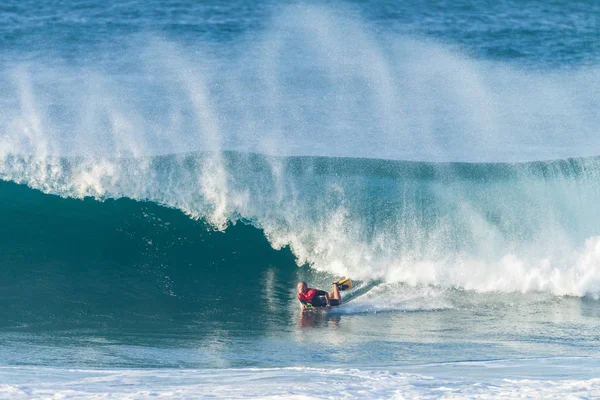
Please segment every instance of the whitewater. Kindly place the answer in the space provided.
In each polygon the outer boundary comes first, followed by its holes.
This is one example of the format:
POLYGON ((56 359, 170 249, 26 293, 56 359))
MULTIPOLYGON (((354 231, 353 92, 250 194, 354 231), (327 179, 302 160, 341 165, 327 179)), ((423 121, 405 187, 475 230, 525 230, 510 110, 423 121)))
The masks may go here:
POLYGON ((68 4, 8 3, 0 8, 0 214, 0 273, 2 293, 0 312, 0 398, 144 398, 155 396, 182 398, 523 398, 593 398, 600 395, 598 353, 600 277, 600 118, 598 29, 591 17, 599 6, 579 1, 561 5, 532 2, 523 15, 517 2, 433 5, 339 2, 326 6, 264 1, 221 4, 107 2, 84 1, 68 4), (324 289, 341 276, 352 276, 356 288, 346 295, 347 303, 325 315, 302 315, 293 292, 298 279, 324 289))
POLYGON ((173 155, 126 159, 6 157, 2 165, 2 178, 51 193, 74 198, 92 197, 100 200, 125 198, 152 202, 181 210, 193 218, 205 220, 216 230, 238 222, 251 224, 262 230, 275 250, 289 245, 298 265, 310 264, 314 269, 359 279, 454 287, 478 291, 549 291, 558 295, 595 295, 599 288, 600 239, 596 234, 600 215, 596 200, 599 194, 597 158, 517 164, 415 163, 365 159, 263 156, 247 153, 209 153, 173 155))

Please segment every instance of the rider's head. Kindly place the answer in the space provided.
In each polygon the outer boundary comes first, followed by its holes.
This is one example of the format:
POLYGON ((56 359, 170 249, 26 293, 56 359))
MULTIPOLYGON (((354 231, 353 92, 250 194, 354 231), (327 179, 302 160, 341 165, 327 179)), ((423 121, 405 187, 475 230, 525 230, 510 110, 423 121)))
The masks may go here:
POLYGON ((298 283, 297 286, 298 293, 306 293, 308 289, 306 282, 301 281, 301 282, 298 283))

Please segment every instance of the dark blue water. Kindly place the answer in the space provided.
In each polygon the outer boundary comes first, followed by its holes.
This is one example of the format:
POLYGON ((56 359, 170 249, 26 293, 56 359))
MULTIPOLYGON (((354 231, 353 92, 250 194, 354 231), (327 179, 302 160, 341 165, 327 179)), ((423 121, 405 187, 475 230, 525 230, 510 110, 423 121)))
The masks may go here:
POLYGON ((248 2, 45 2, 11 1, 0 4, 0 359, 0 398, 23 398, 59 394, 72 398, 97 396, 254 398, 295 396, 364 398, 437 397, 599 397, 597 350, 600 284, 599 127, 600 5, 592 2, 341 2, 327 4, 264 1, 248 2), (356 281, 343 306, 328 313, 301 314, 293 290, 298 279, 323 289, 344 275, 356 281))
MULTIPOLYGON (((569 67, 594 64, 599 60, 598 5, 593 2, 583 1, 562 2, 516 1, 483 2, 383 1, 348 1, 336 3, 326 11, 335 14, 360 18, 370 24, 369 29, 382 35, 394 33, 434 39, 452 46, 462 47, 466 52, 480 58, 527 64, 538 67, 569 67)), ((46 2, 9 1, 2 4, 1 44, 3 51, 17 57, 32 57, 32 53, 52 53, 74 60, 101 51, 111 52, 122 50, 122 42, 137 34, 153 34, 173 40, 192 44, 199 41, 209 41, 231 45, 254 33, 271 29, 272 19, 284 10, 300 13, 308 3, 299 5, 292 1, 217 2, 209 1, 199 3, 175 1, 141 3, 134 1, 118 2, 114 1, 98 2, 94 1, 46 2)))

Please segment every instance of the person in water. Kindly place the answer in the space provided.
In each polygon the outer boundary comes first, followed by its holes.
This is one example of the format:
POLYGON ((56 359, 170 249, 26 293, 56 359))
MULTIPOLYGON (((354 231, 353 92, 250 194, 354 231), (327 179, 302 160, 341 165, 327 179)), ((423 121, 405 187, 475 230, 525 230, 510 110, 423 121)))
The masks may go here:
POLYGON ((333 283, 333 291, 330 293, 320 290, 308 287, 306 282, 299 282, 297 286, 298 293, 297 296, 302 305, 302 309, 313 307, 323 307, 338 306, 342 304, 342 300, 339 291, 338 283, 333 283))

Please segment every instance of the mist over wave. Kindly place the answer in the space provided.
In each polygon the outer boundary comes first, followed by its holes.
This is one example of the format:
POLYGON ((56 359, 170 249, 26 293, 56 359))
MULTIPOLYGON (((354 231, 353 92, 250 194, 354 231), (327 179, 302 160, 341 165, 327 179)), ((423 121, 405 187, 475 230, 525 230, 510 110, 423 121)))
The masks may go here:
POLYGON ((558 70, 539 70, 469 57, 464 50, 390 32, 377 32, 364 21, 340 17, 332 10, 315 7, 287 7, 261 33, 250 33, 240 42, 223 49, 213 43, 180 44, 157 38, 133 37, 126 51, 117 55, 105 54, 71 64, 50 55, 46 63, 3 63, 0 129, 0 178, 64 197, 107 199, 128 198, 176 208, 220 231, 241 220, 262 229, 273 248, 290 247, 298 262, 332 274, 420 285, 436 285, 480 291, 547 291, 564 296, 599 292, 600 241, 597 227, 600 222, 598 166, 600 105, 594 89, 600 84, 597 66, 558 70))
POLYGON ((600 104, 595 89, 600 83, 597 65, 556 68, 521 66, 505 61, 491 61, 470 56, 469 49, 438 43, 425 37, 403 35, 392 30, 378 29, 355 13, 343 13, 343 4, 331 9, 312 6, 284 7, 270 18, 262 30, 250 32, 225 46, 209 41, 179 43, 142 33, 122 40, 118 51, 90 50, 86 55, 70 61, 50 51, 33 61, 3 62, 0 76, 2 116, 0 120, 0 154, 112 156, 142 156, 193 151, 252 151, 266 154, 361 157, 423 161, 526 161, 599 155, 600 141, 597 130, 600 122, 600 104))

